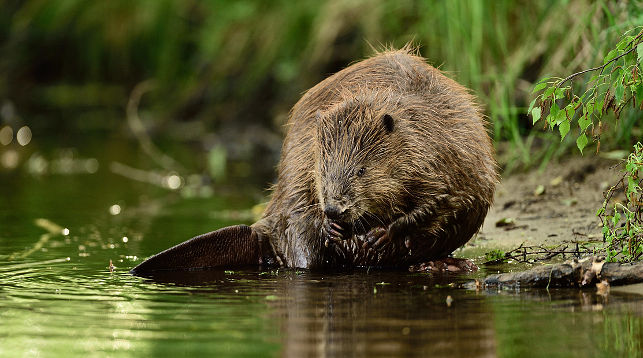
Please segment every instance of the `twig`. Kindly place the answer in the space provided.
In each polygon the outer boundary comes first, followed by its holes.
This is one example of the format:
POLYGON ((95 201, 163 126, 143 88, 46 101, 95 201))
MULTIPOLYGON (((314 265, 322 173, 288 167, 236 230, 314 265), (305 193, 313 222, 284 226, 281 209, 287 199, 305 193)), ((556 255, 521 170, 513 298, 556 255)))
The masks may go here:
POLYGON ((546 261, 560 255, 564 258, 568 255, 580 257, 584 254, 588 254, 592 252, 588 247, 582 246, 576 241, 574 247, 569 248, 569 244, 561 244, 550 249, 539 245, 537 246, 524 246, 522 244, 516 248, 505 253, 503 259, 505 260, 509 259, 524 263, 539 261, 546 261), (538 255, 544 255, 539 257, 538 255))

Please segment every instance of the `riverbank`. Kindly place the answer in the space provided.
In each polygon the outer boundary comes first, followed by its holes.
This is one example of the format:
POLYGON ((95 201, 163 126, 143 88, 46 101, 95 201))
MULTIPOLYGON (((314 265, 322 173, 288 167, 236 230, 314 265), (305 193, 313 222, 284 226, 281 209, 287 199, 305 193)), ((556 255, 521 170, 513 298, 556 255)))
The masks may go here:
MULTIPOLYGON (((506 252, 522 246, 560 247, 575 248, 577 244, 581 245, 602 242, 600 221, 596 214, 603 201, 603 192, 616 182, 621 174, 619 162, 590 155, 584 157, 576 156, 568 158, 556 163, 551 163, 543 170, 536 169, 503 177, 497 189, 494 204, 487 217, 479 234, 455 254, 460 257, 476 258, 477 263, 487 262, 490 256, 485 254, 491 252, 506 252)), ((559 255, 554 259, 570 258, 559 255)))

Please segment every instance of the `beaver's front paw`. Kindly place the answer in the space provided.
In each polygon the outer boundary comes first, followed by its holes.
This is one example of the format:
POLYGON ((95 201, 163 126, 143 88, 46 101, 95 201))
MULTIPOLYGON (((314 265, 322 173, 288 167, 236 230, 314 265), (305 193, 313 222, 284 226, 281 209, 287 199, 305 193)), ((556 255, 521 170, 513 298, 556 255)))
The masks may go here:
POLYGON ((378 226, 380 227, 375 227, 368 231, 365 235, 361 236, 363 242, 362 246, 364 249, 369 248, 373 248, 378 249, 385 246, 386 243, 390 242, 390 237, 387 233, 387 231, 384 227, 378 226))
POLYGON ((415 227, 411 225, 403 224, 397 221, 390 225, 388 230, 389 234, 392 238, 392 240, 395 240, 401 247, 405 247, 407 250, 411 250, 413 247, 413 243, 412 239, 415 235, 417 231, 415 227))
POLYGON ((346 239, 349 235, 349 231, 345 224, 330 220, 326 218, 324 221, 323 229, 324 231, 324 244, 327 248, 331 242, 336 243, 340 242, 346 239))
POLYGON ((372 248, 380 251, 383 250, 390 245, 398 241, 397 246, 404 247, 409 250, 411 249, 411 243, 410 236, 402 234, 394 225, 390 225, 387 229, 383 227, 376 227, 372 229, 363 236, 363 248, 372 248))

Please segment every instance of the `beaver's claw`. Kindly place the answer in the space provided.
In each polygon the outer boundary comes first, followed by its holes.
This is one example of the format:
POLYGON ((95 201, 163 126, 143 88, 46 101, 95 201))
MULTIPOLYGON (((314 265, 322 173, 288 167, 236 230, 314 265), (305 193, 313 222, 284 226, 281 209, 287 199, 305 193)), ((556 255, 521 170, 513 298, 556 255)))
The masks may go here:
POLYGON ((325 235, 324 236, 325 241, 324 244, 327 248, 331 242, 337 243, 342 241, 346 239, 346 235, 348 234, 348 230, 344 228, 341 224, 337 223, 337 222, 326 219, 324 222, 324 229, 325 235))
POLYGON ((363 242, 362 247, 365 249, 371 247, 378 250, 386 246, 385 244, 390 242, 390 237, 386 229, 382 227, 375 227, 368 231, 362 238, 363 242))
MULTIPOLYGON (((384 249, 390 245, 398 236, 392 234, 391 229, 387 229, 383 227, 375 227, 366 233, 362 238, 363 242, 362 246, 364 249, 368 248, 372 248, 380 251, 384 249)), ((403 237, 403 246, 410 251, 411 247, 411 242, 410 237, 403 237)))

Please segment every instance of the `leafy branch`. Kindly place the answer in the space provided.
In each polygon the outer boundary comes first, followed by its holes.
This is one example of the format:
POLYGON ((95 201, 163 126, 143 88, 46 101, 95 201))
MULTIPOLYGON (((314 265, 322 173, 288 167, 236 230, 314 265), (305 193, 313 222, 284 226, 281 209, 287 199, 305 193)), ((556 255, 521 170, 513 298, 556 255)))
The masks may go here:
MULTIPOLYGON (((532 93, 539 93, 529 106, 528 113, 532 115, 534 125, 546 111, 545 128, 558 128, 562 141, 569 132, 573 123, 577 124, 579 128, 576 144, 581 153, 588 143, 588 135, 597 142, 596 152, 600 151, 600 138, 603 127, 602 120, 609 110, 613 111, 617 126, 622 110, 631 102, 634 109, 643 109, 643 83, 641 73, 641 67, 643 63, 643 26, 639 26, 625 33, 615 47, 604 57, 602 65, 574 73, 564 78, 545 77, 535 85, 532 93), (597 72, 586 81, 585 91, 579 94, 575 93, 572 79, 591 72, 597 72)), ((600 219, 603 230, 604 247, 608 261, 631 261, 640 260, 643 256, 643 167, 643 144, 637 143, 625 162, 623 177, 605 193, 603 204, 596 214, 600 219), (624 192, 624 198, 615 198, 615 193, 624 192)))
POLYGON ((624 175, 604 193, 604 203, 597 212, 603 228, 603 235, 606 245, 606 258, 610 261, 631 261, 640 260, 643 255, 643 190, 641 190, 643 183, 643 146, 640 142, 634 146, 634 151, 627 157, 624 175), (626 194, 624 200, 615 200, 614 195, 622 191, 626 194))
POLYGON ((569 80, 582 74, 595 71, 600 70, 599 74, 602 74, 606 66, 619 59, 631 53, 635 50, 639 51, 638 45, 643 39, 643 29, 635 38, 635 39, 631 42, 635 44, 629 47, 632 47, 627 51, 615 57, 603 64, 603 65, 588 69, 574 73, 561 80, 557 85, 558 88, 563 84, 569 80))
POLYGON ((597 142, 597 151, 600 151, 600 136, 603 129, 602 118, 611 108, 618 119, 622 110, 628 103, 633 102, 633 106, 640 105, 643 101, 643 85, 641 75, 641 65, 643 61, 643 27, 638 27, 627 32, 613 49, 604 57, 602 65, 574 73, 564 78, 548 77, 541 79, 535 86, 532 93, 539 93, 531 102, 527 112, 532 115, 534 124, 540 120, 543 114, 548 113, 545 117, 545 128, 558 128, 562 140, 569 133, 572 123, 576 123, 580 130, 576 143, 581 153, 589 141, 588 135, 597 142), (581 75, 598 71, 587 82, 586 90, 579 95, 575 93, 572 87, 572 80, 581 75), (627 35, 636 31, 637 35, 627 35))

